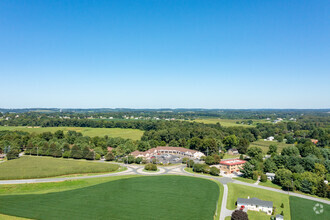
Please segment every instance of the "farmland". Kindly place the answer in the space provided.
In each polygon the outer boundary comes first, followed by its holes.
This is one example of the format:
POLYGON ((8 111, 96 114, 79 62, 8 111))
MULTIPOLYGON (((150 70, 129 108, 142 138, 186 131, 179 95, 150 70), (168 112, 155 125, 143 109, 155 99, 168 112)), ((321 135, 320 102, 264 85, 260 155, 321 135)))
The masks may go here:
MULTIPOLYGON (((286 219, 288 220, 291 219, 290 213, 290 209, 289 196, 285 194, 275 192, 257 188, 241 185, 230 183, 228 183, 228 187, 229 191, 228 196, 227 208, 232 210, 235 209, 235 201, 236 203, 238 197, 244 198, 251 197, 249 198, 256 197, 263 200, 272 201, 276 209, 275 215, 279 214, 283 211, 286 219), (282 203, 284 204, 284 208, 280 208, 282 203)), ((259 212, 252 212, 251 215, 255 217, 250 219, 269 219, 269 216, 263 213, 259 212)))
POLYGON ((250 125, 246 124, 237 123, 235 122, 248 121, 248 119, 229 119, 211 118, 201 118, 199 119, 195 119, 194 121, 199 123, 212 124, 220 123, 222 126, 227 127, 236 126, 251 127, 255 127, 257 123, 270 123, 270 122, 265 120, 259 119, 253 119, 253 124, 250 125))
POLYGON ((263 153, 267 153, 267 152, 269 149, 269 145, 273 144, 278 146, 278 150, 276 151, 281 152, 283 148, 288 146, 292 146, 292 144, 287 144, 283 142, 271 141, 265 141, 260 139, 260 140, 253 142, 251 142, 250 147, 252 146, 256 146, 261 148, 263 152, 263 153))
MULTIPOLYGON (((70 219, 135 219, 138 215, 138 219, 213 219, 216 210, 216 206, 219 196, 219 186, 215 182, 199 178, 176 176, 164 176, 130 177, 125 176, 121 177, 99 178, 95 180, 88 180, 78 181, 84 186, 81 188, 66 188, 66 184, 72 184, 76 181, 57 183, 47 183, 47 188, 56 185, 53 189, 57 189, 59 192, 47 193, 46 189, 37 191, 37 193, 9 193, 1 193, 0 198, 0 203, 6 203, 6 206, 0 206, 0 213, 8 215, 37 219, 63 219, 70 216, 70 219), (89 184, 82 184, 85 181, 89 182, 89 184), (66 189, 62 191, 62 184, 66 189)), ((32 185, 37 185, 41 186, 43 184, 31 184, 25 187, 29 187, 36 188, 32 185)), ((21 190, 13 189, 13 191, 19 192, 21 190)))
POLYGON ((21 131, 38 134, 44 132, 54 132, 58 130, 62 130, 66 132, 70 130, 72 131, 81 132, 84 136, 88 136, 92 137, 97 136, 104 136, 106 135, 110 137, 119 137, 127 139, 137 140, 141 140, 140 139, 143 134, 143 131, 136 129, 111 128, 101 128, 79 127, 37 127, 15 126, 0 126, 0 130, 21 131))
POLYGON ((79 161, 67 159, 63 159, 47 157, 42 157, 24 156, 20 158, 15 160, 11 160, 0 164, 0 179, 19 179, 38 178, 51 177, 56 176, 73 174, 92 173, 112 172, 118 170, 119 166, 114 164, 93 162, 83 161, 79 161))

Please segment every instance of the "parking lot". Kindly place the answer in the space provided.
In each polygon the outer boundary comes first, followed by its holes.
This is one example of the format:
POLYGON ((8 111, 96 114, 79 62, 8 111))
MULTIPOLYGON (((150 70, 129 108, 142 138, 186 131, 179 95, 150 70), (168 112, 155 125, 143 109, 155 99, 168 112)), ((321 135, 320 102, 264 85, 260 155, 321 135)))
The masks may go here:
MULTIPOLYGON (((168 163, 174 164, 178 164, 182 163, 182 159, 185 157, 181 155, 166 154, 162 154, 160 155, 156 155, 152 157, 151 156, 151 160, 155 158, 156 159, 158 164, 170 164, 168 163)), ((196 159, 191 158, 189 159, 193 159, 195 163, 200 163, 200 161, 196 159)))
POLYGON ((178 155, 167 154, 164 154, 160 155, 156 155, 152 157, 151 158, 151 159, 155 158, 157 161, 157 163, 162 164, 166 164, 170 163, 173 164, 182 163, 182 161, 183 157, 181 157, 178 155))

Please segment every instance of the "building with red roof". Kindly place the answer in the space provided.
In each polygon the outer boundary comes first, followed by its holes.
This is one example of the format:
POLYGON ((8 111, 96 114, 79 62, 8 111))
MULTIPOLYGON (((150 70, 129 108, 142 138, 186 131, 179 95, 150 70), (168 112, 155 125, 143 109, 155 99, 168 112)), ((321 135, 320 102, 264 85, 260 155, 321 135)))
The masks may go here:
POLYGON ((226 160, 222 160, 220 163, 220 170, 225 172, 229 174, 235 172, 239 172, 243 167, 244 163, 246 163, 246 161, 245 160, 235 159, 230 159, 226 160))

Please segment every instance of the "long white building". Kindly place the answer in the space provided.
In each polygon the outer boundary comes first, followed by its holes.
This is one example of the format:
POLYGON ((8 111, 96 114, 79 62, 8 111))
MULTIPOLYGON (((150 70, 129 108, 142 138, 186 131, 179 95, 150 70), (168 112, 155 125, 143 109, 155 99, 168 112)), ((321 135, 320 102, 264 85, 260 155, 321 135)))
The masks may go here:
POLYGON ((150 149, 144 152, 139 151, 135 151, 130 154, 134 156, 134 157, 138 157, 149 158, 156 155, 166 154, 170 154, 181 155, 187 157, 199 159, 203 156, 205 156, 205 154, 201 152, 194 150, 181 147, 164 147, 158 146, 158 147, 150 149))

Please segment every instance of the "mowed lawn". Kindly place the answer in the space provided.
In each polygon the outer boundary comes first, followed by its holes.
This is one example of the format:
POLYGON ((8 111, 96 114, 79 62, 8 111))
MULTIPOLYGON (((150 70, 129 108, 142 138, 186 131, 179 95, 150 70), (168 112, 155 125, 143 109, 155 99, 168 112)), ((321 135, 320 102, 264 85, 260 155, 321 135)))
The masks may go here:
MULTIPOLYGON (((290 220, 291 218, 290 213, 290 209, 289 196, 286 194, 279 193, 267 190, 257 188, 233 183, 228 183, 228 188, 229 192, 228 193, 227 208, 232 210, 236 208, 235 205, 237 198, 249 198, 256 197, 263 200, 272 201, 274 206, 276 207, 275 215, 280 214, 283 210, 284 216, 286 220, 290 220), (284 208, 280 207, 283 202, 284 208)), ((258 212, 248 211, 249 219, 262 219, 266 220, 270 219, 270 216, 262 212, 258 212)))
POLYGON ((251 142, 249 147, 256 146, 261 148, 263 152, 263 153, 267 153, 269 149, 269 145, 274 144, 275 146, 276 144, 278 148, 277 152, 280 153, 284 147, 291 146, 293 145, 291 144, 287 144, 283 142, 271 141, 265 141, 261 139, 258 140, 254 142, 251 142))
POLYGON ((40 127, 18 126, 0 126, 0 131, 2 130, 19 131, 23 131, 31 133, 36 133, 38 134, 44 132, 55 132, 58 130, 62 130, 66 132, 70 130, 72 131, 81 132, 84 136, 88 136, 92 137, 97 136, 103 136, 107 135, 110 137, 119 137, 127 139, 138 140, 140 140, 143 134, 143 131, 137 129, 133 129, 111 128, 101 128, 79 127, 40 127))
POLYGON ((66 159, 46 157, 26 156, 22 156, 21 158, 0 163, 0 180, 18 179, 41 178, 72 174, 91 173, 111 172, 116 171, 119 167, 119 165, 99 162, 79 161, 71 159, 66 159))
POLYGON ((330 205, 322 203, 297 197, 291 196, 290 199, 290 203, 291 215, 293 220, 297 219, 302 220, 325 220, 329 219, 330 207, 330 205), (316 204, 320 204, 324 207, 323 208, 322 210, 320 206, 316 206, 316 211, 319 211, 319 215, 318 213, 317 215, 313 208, 316 204))
POLYGON ((7 204, 0 206, 0 213, 8 215, 37 219, 119 219, 123 220, 130 219, 161 219, 176 220, 195 219, 212 220, 214 216, 219 195, 219 185, 213 181, 200 178, 181 176, 145 176, 139 177, 119 179, 77 189, 43 194, 4 195, 0 195, 0 204, 7 204))

